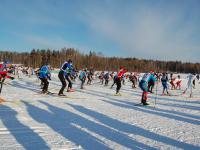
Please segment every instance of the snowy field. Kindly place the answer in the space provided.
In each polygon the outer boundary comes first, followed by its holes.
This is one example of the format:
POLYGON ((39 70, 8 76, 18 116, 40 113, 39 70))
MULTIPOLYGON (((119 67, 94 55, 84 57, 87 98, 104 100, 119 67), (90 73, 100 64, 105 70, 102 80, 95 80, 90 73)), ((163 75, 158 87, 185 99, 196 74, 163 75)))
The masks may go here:
MULTIPOLYGON (((189 99, 189 93, 180 97, 182 91, 178 90, 169 91, 175 96, 161 96, 161 92, 162 88, 160 82, 158 86, 158 95, 154 109, 155 98, 155 94, 150 94, 149 101, 151 105, 146 107, 133 105, 140 103, 141 95, 141 91, 139 88, 135 89, 131 89, 131 83, 127 81, 121 90, 122 96, 114 96, 115 90, 115 86, 110 90, 111 81, 108 87, 101 86, 96 79, 93 85, 85 86, 85 90, 79 90, 80 83, 78 81, 72 85, 78 91, 71 93, 66 93, 69 98, 60 98, 55 95, 43 95, 39 94, 40 89, 39 82, 36 78, 23 77, 23 79, 19 80, 8 81, 8 85, 4 85, 1 97, 7 101, 0 104, 0 150, 14 149, 19 150, 23 149, 32 150, 40 150, 51 149, 55 150, 86 149, 95 150, 114 149, 118 150, 131 149, 176 149, 195 150, 200 149, 200 84, 196 83, 196 89, 194 89, 194 97, 189 99)), ((58 80, 53 78, 50 82, 49 91, 57 93, 60 88, 61 84, 58 80)), ((183 80, 183 89, 185 88, 186 80, 183 80)))

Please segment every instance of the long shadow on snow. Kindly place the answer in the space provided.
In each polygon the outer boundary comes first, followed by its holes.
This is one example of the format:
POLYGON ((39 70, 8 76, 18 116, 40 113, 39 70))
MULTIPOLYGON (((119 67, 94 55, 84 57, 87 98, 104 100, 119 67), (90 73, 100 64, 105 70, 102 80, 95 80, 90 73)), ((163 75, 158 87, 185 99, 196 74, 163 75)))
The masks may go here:
POLYGON ((0 108, 1 110, 4 109, 8 111, 0 111, 0 117, 2 122, 12 135, 14 136, 18 143, 22 145, 24 149, 32 150, 39 149, 50 149, 45 142, 40 136, 27 126, 21 123, 17 118, 17 112, 9 107, 4 105, 1 105, 0 108))
MULTIPOLYGON (((191 109, 192 110, 196 110, 200 111, 200 107, 196 106, 186 105, 179 104, 175 104, 167 103, 169 104, 164 103, 166 104, 157 103, 157 104, 167 106, 180 108, 191 109)), ((200 119, 200 115, 198 118, 200 119)))
MULTIPOLYGON (((88 91, 83 90, 85 91, 79 91, 81 92, 89 94, 93 94, 97 96, 108 98, 108 96, 111 97, 115 96, 114 95, 113 93, 113 95, 109 93, 104 93, 106 92, 92 90, 90 88, 90 92, 88 91), (97 95, 97 93, 98 93, 98 94, 97 95)), ((132 94, 136 96, 142 97, 141 96, 142 91, 140 94, 135 93, 131 93, 132 94)), ((131 92, 126 92, 124 93, 128 93, 131 94, 129 93, 131 92)), ((112 92, 115 93, 115 91, 112 92)), ((123 93, 122 96, 123 98, 123 93)))
MULTIPOLYGON (((157 111, 159 111, 167 113, 174 115, 179 115, 183 117, 188 117, 192 119, 200 119, 200 116, 198 116, 190 114, 177 111, 172 110, 168 110, 162 109, 156 107, 154 110, 157 111)), ((123 104, 125 103, 125 105, 134 106, 135 104, 135 103, 118 100, 115 100, 115 102, 117 101, 123 104), (130 104, 127 104, 128 103, 130 104)), ((173 106, 174 104, 169 105, 167 104, 163 104, 159 103, 159 105, 162 105, 167 106, 165 105, 172 107, 177 107, 179 106, 173 106)), ((101 99, 102 101, 109 102, 109 101, 102 99, 101 99)), ((144 107, 147 109, 151 109, 152 108, 144 107)), ((181 108, 183 108, 181 104, 179 107, 181 108)), ((124 107, 127 108, 131 108, 129 107, 124 107)), ((190 120, 189 123, 191 122, 190 120)), ((153 112, 153 109, 152 110, 153 112)))
POLYGON ((141 148, 146 149, 156 149, 142 143, 135 141, 127 136, 112 129, 89 120, 79 115, 63 109, 54 106, 42 101, 39 101, 43 104, 46 105, 51 112, 46 111, 28 103, 24 102, 31 117, 40 123, 44 123, 50 127, 55 131, 64 137, 78 145, 80 145, 85 149, 92 149, 90 150, 96 149, 94 150, 110 149, 102 140, 98 139, 85 131, 82 130, 83 128, 93 132, 94 133, 104 137, 110 140, 120 144, 131 149, 137 149, 141 148), (78 128, 81 127, 82 129, 78 128))
MULTIPOLYGON (((100 92, 98 93, 103 93, 104 95, 91 92, 87 91, 82 92, 84 93, 97 96, 99 97, 103 97, 107 99, 109 98, 111 100, 117 101, 122 103, 124 104, 119 104, 118 106, 120 105, 125 107, 126 108, 136 109, 142 111, 146 113, 152 113, 152 114, 164 117, 171 119, 173 118, 174 119, 179 121, 186 122, 198 125, 200 125, 200 122, 198 121, 193 120, 188 118, 184 118, 185 116, 190 117, 194 117, 192 114, 192 116, 188 114, 175 111, 161 109, 159 108, 155 108, 155 110, 149 110, 152 108, 149 108, 145 107, 144 109, 135 107, 135 103, 132 102, 122 101, 121 100, 112 98, 113 96, 112 97, 107 95, 104 94, 106 93, 100 92), (181 115, 182 116, 177 116, 173 114, 181 115)), ((90 91, 92 91, 91 89, 90 91)), ((96 92, 95 90, 94 92, 96 92)), ((109 102, 108 100, 107 102, 109 102)))
POLYGON ((11 85, 14 87, 24 89, 36 92, 36 93, 41 92, 41 91, 34 88, 28 87, 28 85, 24 85, 19 83, 15 81, 12 82, 15 83, 11 85))
POLYGON ((74 105, 67 103, 69 105, 78 111, 96 119, 102 123, 115 129, 119 131, 120 131, 133 134, 142 136, 156 141, 165 143, 165 144, 174 146, 180 148, 187 149, 191 149, 195 150, 196 149, 200 149, 198 148, 200 147, 189 144, 183 142, 177 141, 168 137, 163 136, 138 127, 125 123, 109 117, 105 115, 92 110, 78 105, 74 105))
POLYGON ((36 84, 34 83, 36 82, 30 81, 24 81, 24 83, 28 86, 36 87, 40 87, 39 84, 40 83, 36 84))
POLYGON ((113 102, 106 100, 101 100, 103 101, 119 107, 122 107, 132 109, 139 111, 146 112, 144 113, 152 114, 160 116, 171 119, 174 119, 180 121, 189 123, 197 125, 200 125, 200 121, 194 120, 187 118, 182 117, 180 116, 176 116, 181 114, 183 113, 180 113, 168 110, 165 110, 157 108, 153 109, 147 106, 147 107, 134 106, 134 103, 128 102, 117 100, 117 101, 121 103, 119 103, 112 101, 113 102), (173 115, 176 113, 178 115, 173 115))
POLYGON ((88 90, 78 90, 80 89, 76 90, 81 93, 84 93, 89 95, 93 95, 99 97, 103 97, 107 99, 109 96, 109 98, 113 98, 114 99, 113 97, 115 97, 113 93, 113 96, 112 94, 99 91, 91 90, 92 89, 88 90))
MULTIPOLYGON (((167 97, 169 98, 163 97, 159 97, 159 100, 164 101, 169 101, 176 102, 187 103, 196 104, 200 104, 200 99, 199 101, 197 100, 193 101, 189 101, 189 97, 188 100, 180 100, 171 98, 167 97)), ((198 99, 198 98, 197 97, 197 99, 198 99)))

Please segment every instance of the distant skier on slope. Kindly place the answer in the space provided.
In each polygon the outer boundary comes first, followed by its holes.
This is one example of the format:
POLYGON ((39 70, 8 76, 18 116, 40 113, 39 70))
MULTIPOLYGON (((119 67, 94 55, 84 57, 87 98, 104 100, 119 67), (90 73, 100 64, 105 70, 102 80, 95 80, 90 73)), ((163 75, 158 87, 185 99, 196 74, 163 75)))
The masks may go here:
POLYGON ((196 83, 195 85, 196 81, 195 83, 197 76, 195 76, 195 78, 193 80, 193 87, 195 90, 196 86, 195 88, 196 83))
POLYGON ((48 93, 48 88, 49 84, 48 79, 51 80, 51 78, 50 69, 49 71, 50 67, 48 64, 45 65, 40 68, 39 75, 39 77, 42 83, 43 83, 42 92, 43 93, 45 94, 48 93))
POLYGON ((181 89, 181 85, 182 79, 181 81, 180 75, 177 76, 176 85, 176 89, 180 89, 179 90, 181 89))
POLYGON ((123 67, 120 67, 120 69, 117 75, 116 80, 117 87, 116 90, 116 95, 121 95, 119 92, 121 88, 121 83, 123 75, 128 71, 123 67))
POLYGON ((113 87, 116 83, 117 74, 116 74, 114 75, 113 76, 113 83, 111 87, 112 89, 113 87))
POLYGON ((167 93, 167 95, 169 95, 168 88, 168 84, 167 86, 169 79, 168 81, 168 77, 166 73, 163 73, 162 78, 161 76, 162 87, 163 85, 163 90, 162 95, 165 95, 165 90, 167 93))
POLYGON ((122 84, 125 85, 126 75, 124 73, 122 76, 122 84))
POLYGON ((104 80, 104 71, 102 71, 99 76, 100 82, 103 86, 104 80))
POLYGON ((110 76, 109 72, 107 72, 104 74, 105 86, 107 86, 108 85, 110 76))
POLYGON ((175 87, 175 83, 174 83, 176 78, 174 76, 173 78, 173 73, 171 73, 170 76, 170 78, 171 90, 173 90, 177 87, 175 87))
POLYGON ((129 76, 129 79, 132 83, 132 88, 136 88, 137 80, 137 75, 136 77, 135 73, 131 73, 129 76))
POLYGON ((200 78, 198 73, 196 76, 196 77, 198 81, 199 85, 200 83, 200 78))
MULTIPOLYGON (((91 85, 93 78, 93 73, 94 75, 92 67, 87 74, 87 80, 88 78, 87 84, 91 85)), ((86 68, 86 70, 87 70, 87 69, 86 68)))
POLYGON ((81 85, 80 89, 84 89, 84 87, 83 87, 86 79, 87 77, 87 69, 83 69, 80 73, 79 76, 80 82, 81 80, 81 85))
POLYGON ((139 81, 139 86, 142 90, 143 91, 142 95, 141 102, 143 105, 150 105, 145 101, 147 101, 148 89, 148 84, 151 79, 153 82, 156 82, 157 80, 155 76, 154 77, 154 72, 152 71, 148 72, 150 73, 145 73, 142 78, 140 82, 139 81))
POLYGON ((196 77, 194 73, 192 74, 190 73, 187 77, 188 79, 187 86, 183 93, 184 95, 186 93, 189 88, 190 91, 190 99, 192 96, 193 83, 193 79, 194 81, 196 77))

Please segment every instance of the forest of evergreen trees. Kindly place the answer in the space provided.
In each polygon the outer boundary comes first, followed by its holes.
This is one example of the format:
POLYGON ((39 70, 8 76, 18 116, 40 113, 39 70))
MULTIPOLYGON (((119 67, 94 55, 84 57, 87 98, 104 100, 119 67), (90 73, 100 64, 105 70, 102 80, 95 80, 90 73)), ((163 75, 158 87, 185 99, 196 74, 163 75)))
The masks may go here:
POLYGON ((4 51, 0 51, 0 61, 2 61, 6 59, 15 64, 24 64, 24 66, 30 66, 35 68, 45 64, 45 63, 49 63, 52 67, 57 68, 59 68, 64 61, 69 59, 69 58, 73 60, 73 64, 77 69, 81 69, 86 67, 88 68, 92 68, 95 70, 102 70, 117 71, 120 65, 121 66, 125 66, 129 71, 140 72, 145 72, 151 70, 157 71, 160 72, 166 71, 184 73, 200 73, 200 63, 183 63, 180 61, 167 61, 149 60, 133 58, 106 57, 100 54, 94 53, 96 52, 91 52, 88 54, 83 54, 79 52, 79 51, 72 48, 64 48, 60 50, 41 49, 43 50, 38 49, 36 50, 34 49, 30 52, 16 52, 4 51))

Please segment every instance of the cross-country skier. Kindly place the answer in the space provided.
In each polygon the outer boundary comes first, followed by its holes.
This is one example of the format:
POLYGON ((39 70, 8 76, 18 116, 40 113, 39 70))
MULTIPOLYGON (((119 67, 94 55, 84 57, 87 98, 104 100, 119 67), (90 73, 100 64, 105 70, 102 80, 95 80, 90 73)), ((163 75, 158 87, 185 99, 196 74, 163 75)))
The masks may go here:
POLYGON ((116 74, 114 75, 113 76, 113 83, 111 87, 112 89, 113 87, 116 83, 117 74, 116 74))
POLYGON ((129 77, 129 79, 132 83, 132 88, 136 88, 137 80, 137 75, 136 77, 135 73, 131 73, 129 77))
POLYGON ((107 72, 104 74, 105 86, 107 86, 109 82, 109 78, 110 76, 109 72, 107 72))
POLYGON ((49 65, 45 65, 41 67, 39 73, 39 77, 43 84, 42 91, 42 93, 45 93, 43 94, 48 93, 48 88, 49 84, 48 79, 51 80, 51 76, 50 72, 49 68, 50 69, 49 65))
POLYGON ((168 84, 167 86, 168 81, 168 77, 166 73, 163 73, 161 80, 163 88, 162 96, 163 95, 165 95, 165 90, 167 93, 167 95, 169 95, 168 88, 168 84))
POLYGON ((70 71, 73 70, 72 60, 70 58, 67 62, 66 60, 61 67, 60 71, 59 72, 58 76, 62 84, 62 86, 58 94, 60 96, 66 96, 63 94, 65 87, 66 89, 67 84, 66 83, 66 79, 68 82, 68 88, 67 90, 68 92, 73 91, 72 88, 72 83, 70 79, 70 71))
POLYGON ((192 91, 193 85, 193 81, 195 78, 195 74, 193 73, 194 74, 190 74, 186 77, 188 78, 187 86, 183 93, 184 95, 189 88, 190 91, 190 97, 192 97, 192 91))
MULTIPOLYGON (((148 89, 150 93, 153 93, 153 89, 155 85, 155 81, 154 83, 153 79, 150 79, 149 83, 148 84, 148 89)), ((159 75, 159 73, 154 72, 153 74, 156 79, 156 81, 158 81, 159 75)))
POLYGON ((12 77, 7 74, 9 72, 5 71, 0 71, 0 93, 1 93, 3 85, 4 82, 6 78, 13 80, 15 78, 13 77, 12 77))
POLYGON ((175 83, 174 82, 176 78, 173 77, 173 73, 171 73, 170 76, 170 78, 171 90, 173 90, 177 87, 175 87, 175 83))
POLYGON ((91 85, 93 77, 93 69, 91 68, 87 74, 87 80, 88 78, 87 84, 91 85))
POLYGON ((199 74, 197 74, 196 77, 199 82, 200 79, 199 74))
POLYGON ((44 85, 42 78, 41 80, 40 76, 40 71, 42 67, 42 65, 39 69, 35 70, 35 74, 37 77, 41 82, 40 86, 41 88, 42 90, 44 85))
POLYGON ((80 81, 81 79, 81 87, 79 88, 84 89, 84 86, 83 88, 87 75, 87 69, 83 69, 80 73, 79 76, 80 81))
POLYGON ((114 73, 113 71, 111 74, 110 72, 110 76, 113 81, 113 79, 115 74, 114 73))
POLYGON ((13 80, 15 78, 8 75, 9 70, 7 68, 7 63, 5 60, 3 64, 0 64, 0 95, 3 87, 3 84, 6 78, 13 80))
POLYGON ((157 78, 157 81, 160 82, 161 81, 162 73, 157 72, 159 73, 156 74, 157 78))
POLYGON ((0 64, 0 71, 7 71, 7 61, 4 61, 3 64, 0 64))
MULTIPOLYGON (((153 93, 153 90, 155 83, 153 79, 150 79, 148 83, 148 92, 153 93)), ((155 74, 154 77, 156 78, 155 74)))
POLYGON ((122 80, 123 85, 125 85, 126 75, 124 74, 123 73, 122 80))
POLYGON ((99 76, 100 82, 103 86, 104 80, 104 71, 102 71, 99 76))
POLYGON ((150 105, 145 101, 147 101, 148 89, 148 84, 150 80, 154 81, 155 83, 157 81, 154 75, 154 72, 152 71, 148 72, 150 73, 145 73, 142 78, 140 82, 139 81, 139 86, 142 90, 143 91, 142 95, 141 102, 143 105, 150 105))
POLYGON ((196 77, 198 81, 199 85, 200 84, 200 80, 199 82, 200 78, 198 73, 196 76, 196 77))
POLYGON ((181 84, 182 80, 180 79, 180 75, 177 76, 176 85, 176 89, 180 89, 179 90, 181 89, 181 84))
POLYGON ((117 75, 116 80, 117 87, 116 90, 116 95, 121 95, 119 92, 119 91, 121 88, 121 83, 122 77, 127 71, 124 67, 120 67, 120 69, 117 75))

